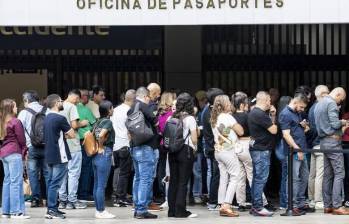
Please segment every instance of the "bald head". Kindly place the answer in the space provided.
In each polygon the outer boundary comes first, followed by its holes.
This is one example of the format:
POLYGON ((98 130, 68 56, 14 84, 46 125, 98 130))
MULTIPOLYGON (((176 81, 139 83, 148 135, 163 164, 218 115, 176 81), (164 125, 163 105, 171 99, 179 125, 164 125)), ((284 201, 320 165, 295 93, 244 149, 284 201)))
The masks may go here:
POLYGON ((125 94, 125 98, 124 103, 130 105, 132 105, 136 97, 136 91, 133 89, 129 89, 131 90, 127 90, 125 94))
POLYGON ((269 94, 270 93, 268 93, 264 91, 261 91, 257 93, 256 98, 256 106, 266 111, 267 110, 269 110, 271 105, 271 98, 269 94))
POLYGON ((329 90, 327 86, 323 85, 319 85, 315 88, 315 92, 314 92, 316 97, 318 101, 322 99, 325 96, 329 94, 329 90))
POLYGON ((160 97, 161 93, 161 87, 156 83, 150 83, 147 87, 147 88, 149 91, 150 99, 153 101, 155 101, 160 97))
POLYGON ((338 87, 334 89, 333 89, 330 94, 331 97, 335 100, 338 105, 342 103, 346 98, 346 92, 343 87, 338 87))

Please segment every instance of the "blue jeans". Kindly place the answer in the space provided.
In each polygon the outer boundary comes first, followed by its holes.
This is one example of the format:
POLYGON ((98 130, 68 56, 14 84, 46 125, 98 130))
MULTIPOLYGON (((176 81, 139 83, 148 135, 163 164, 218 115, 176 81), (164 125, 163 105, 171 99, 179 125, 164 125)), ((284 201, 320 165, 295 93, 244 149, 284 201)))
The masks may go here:
POLYGON ((67 170, 68 163, 59 163, 61 164, 48 165, 48 169, 49 173, 48 177, 47 198, 47 204, 48 210, 58 211, 58 203, 57 205, 58 192, 63 182, 64 177, 67 173, 68 169, 67 170))
POLYGON ((82 200, 88 200, 93 194, 93 178, 92 157, 87 156, 86 152, 83 147, 83 144, 82 147, 82 159, 81 172, 79 181, 78 194, 78 198, 82 200))
POLYGON ((157 167, 159 159, 159 150, 157 149, 153 149, 154 154, 155 158, 155 162, 153 166, 153 177, 152 184, 148 197, 147 205, 149 206, 153 200, 153 184, 155 179, 157 175, 157 167))
POLYGON ((288 170, 287 159, 280 161, 281 163, 281 180, 279 193, 280 199, 280 207, 285 208, 287 208, 288 204, 288 189, 287 185, 288 181, 288 170))
POLYGON ((308 183, 309 175, 309 170, 307 160, 305 155, 303 161, 297 160, 294 156, 293 165, 293 201, 294 207, 299 208, 301 208, 305 206, 306 200, 306 192, 308 183))
POLYGON ((105 188, 106 188, 110 172, 112 163, 112 149, 108 147, 105 147, 104 152, 96 155, 93 158, 93 162, 92 160, 93 165, 94 179, 94 185, 93 194, 95 202, 96 210, 100 212, 101 212, 105 210, 105 188))
POLYGON ((259 210, 263 208, 263 199, 262 197, 265 185, 266 185, 268 179, 270 166, 270 160, 271 152, 268 150, 264 151, 260 151, 252 150, 250 152, 253 164, 253 176, 251 192, 252 198, 252 206, 254 209, 259 210))
POLYGON ((3 163, 4 173, 4 177, 2 195, 2 214, 14 214, 25 213, 25 209, 23 189, 23 168, 22 155, 16 153, 7 156, 1 159, 3 163))
POLYGON ((45 194, 42 194, 41 189, 40 181, 41 173, 42 173, 45 179, 46 188, 47 190, 48 180, 48 167, 46 163, 45 162, 44 149, 29 147, 29 149, 27 165, 29 180, 32 192, 32 198, 35 200, 40 200, 43 196, 45 194))
POLYGON ((193 166, 193 174, 194 178, 193 189, 193 196, 196 197, 201 197, 202 195, 202 165, 203 153, 197 153, 196 155, 196 159, 193 166))
POLYGON ((152 185, 154 178, 154 173, 155 169, 154 169, 156 162, 156 154, 152 148, 145 145, 132 148, 132 155, 135 172, 134 180, 133 185, 133 198, 135 206, 135 214, 142 214, 147 212, 147 208, 149 201, 149 196, 152 189, 152 185))
POLYGON ((59 200, 65 202, 70 201, 68 202, 75 203, 77 200, 77 194, 79 182, 80 175, 81 171, 82 155, 81 151, 77 152, 72 152, 71 155, 72 159, 68 162, 68 172, 65 176, 63 180, 62 186, 60 187, 59 194, 59 200))

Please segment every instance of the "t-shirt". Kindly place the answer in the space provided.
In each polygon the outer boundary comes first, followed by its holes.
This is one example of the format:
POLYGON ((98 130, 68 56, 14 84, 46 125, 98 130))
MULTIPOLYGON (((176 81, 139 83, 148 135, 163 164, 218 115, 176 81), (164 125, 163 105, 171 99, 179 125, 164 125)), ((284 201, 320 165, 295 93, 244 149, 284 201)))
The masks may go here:
POLYGON ((214 135, 215 145, 215 149, 216 151, 227 150, 231 150, 234 146, 238 139, 238 138, 235 132, 232 128, 237 122, 233 116, 227 113, 221 113, 217 118, 217 122, 215 126, 212 130, 214 135))
POLYGON ((90 109, 86 106, 81 103, 80 102, 77 106, 78 113, 80 118, 80 120, 86 120, 90 123, 85 127, 79 128, 78 132, 79 134, 80 139, 84 139, 84 136, 87 131, 91 131, 92 130, 92 126, 96 121, 96 119, 90 109))
POLYGON ((115 108, 112 116, 111 119, 115 133, 115 138, 114 151, 118 150, 124 147, 128 147, 130 146, 130 142, 128 136, 128 131, 126 127, 125 123, 127 120, 127 113, 131 107, 126 104, 122 104, 115 108))
POLYGON ((64 135, 68 132, 71 128, 69 124, 64 116, 58 113, 52 111, 45 117, 44 124, 44 131, 45 153, 45 160, 47 164, 51 165, 63 163, 67 163, 71 159, 71 155, 64 135))
POLYGON ((96 138, 97 138, 102 130, 102 129, 106 129, 108 132, 107 140, 105 141, 103 145, 105 146, 113 149, 115 138, 115 132, 113 126, 113 124, 110 119, 105 118, 101 118, 96 124, 95 133, 96 138))
POLYGON ((240 112, 233 114, 233 116, 237 122, 238 123, 241 125, 244 131, 244 133, 242 137, 249 137, 250 135, 248 125, 248 113, 244 112, 240 112))
POLYGON ((191 137, 191 132, 195 131, 197 128, 197 124, 196 120, 194 116, 188 116, 183 119, 183 138, 185 138, 187 137, 184 144, 188 145, 194 149, 196 150, 196 146, 193 143, 191 137))
MULTIPOLYGON (((73 104, 69 102, 65 101, 63 104, 64 110, 60 112, 67 120, 70 125, 72 121, 77 121, 80 119, 76 105, 73 104)), ((68 147, 69 145, 70 152, 80 152, 81 150, 80 140, 79 136, 78 131, 74 130, 76 137, 73 139, 67 139, 68 147)))
POLYGON ((100 118, 99 107, 98 103, 97 105, 93 100, 90 100, 86 105, 92 112, 95 118, 98 119, 100 118))
POLYGON ((256 107, 249 113, 248 118, 248 124, 251 137, 251 141, 250 146, 252 147, 251 150, 273 150, 275 147, 276 138, 275 140, 276 135, 271 134, 268 130, 273 124, 271 119, 268 113, 257 107, 256 107))

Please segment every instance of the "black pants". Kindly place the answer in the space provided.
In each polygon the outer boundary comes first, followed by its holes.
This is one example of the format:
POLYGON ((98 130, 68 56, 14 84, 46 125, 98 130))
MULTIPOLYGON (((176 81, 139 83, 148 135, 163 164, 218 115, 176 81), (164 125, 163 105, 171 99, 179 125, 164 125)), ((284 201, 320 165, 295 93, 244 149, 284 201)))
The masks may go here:
POLYGON ((210 185, 209 200, 209 204, 217 204, 218 202, 218 190, 219 186, 220 174, 217 160, 213 157, 214 158, 210 158, 211 162, 211 169, 212 173, 210 185))
POLYGON ((186 204, 187 186, 190 178, 192 174, 194 159, 193 149, 186 145, 182 150, 174 154, 170 153, 169 155, 170 177, 168 195, 168 203, 169 207, 168 216, 171 217, 188 217, 191 213, 186 210, 186 204))
POLYGON ((117 199, 122 199, 122 200, 126 199, 129 180, 132 170, 132 160, 130 152, 128 147, 125 147, 113 152, 114 162, 115 166, 114 169, 120 168, 119 169, 119 175, 114 176, 113 184, 114 186, 114 193, 117 199))
POLYGON ((165 178, 166 174, 166 168, 167 154, 168 154, 166 150, 162 149, 160 149, 159 152, 159 158, 157 170, 157 183, 158 187, 157 187, 159 195, 157 196, 160 196, 164 201, 166 194, 166 188, 162 181, 165 178))

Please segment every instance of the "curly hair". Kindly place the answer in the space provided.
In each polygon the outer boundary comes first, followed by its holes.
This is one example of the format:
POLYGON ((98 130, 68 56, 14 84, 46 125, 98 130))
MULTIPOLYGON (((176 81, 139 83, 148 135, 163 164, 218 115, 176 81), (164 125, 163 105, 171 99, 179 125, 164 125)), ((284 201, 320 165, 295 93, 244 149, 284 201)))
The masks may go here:
POLYGON ((177 98, 176 106, 176 110, 173 116, 173 117, 178 118, 180 118, 181 114, 186 113, 190 115, 194 115, 194 103, 193 99, 190 94, 186 93, 181 93, 177 98))
POLYGON ((210 120, 212 128, 213 127, 215 127, 217 122, 218 116, 225 111, 226 108, 225 108, 227 104, 230 104, 230 101, 229 96, 225 95, 220 95, 216 97, 214 102, 212 111, 211 112, 211 116, 210 120))
POLYGON ((173 102, 175 99, 174 94, 169 92, 164 92, 161 96, 160 102, 158 108, 159 114, 165 113, 166 112, 172 109, 173 102))

